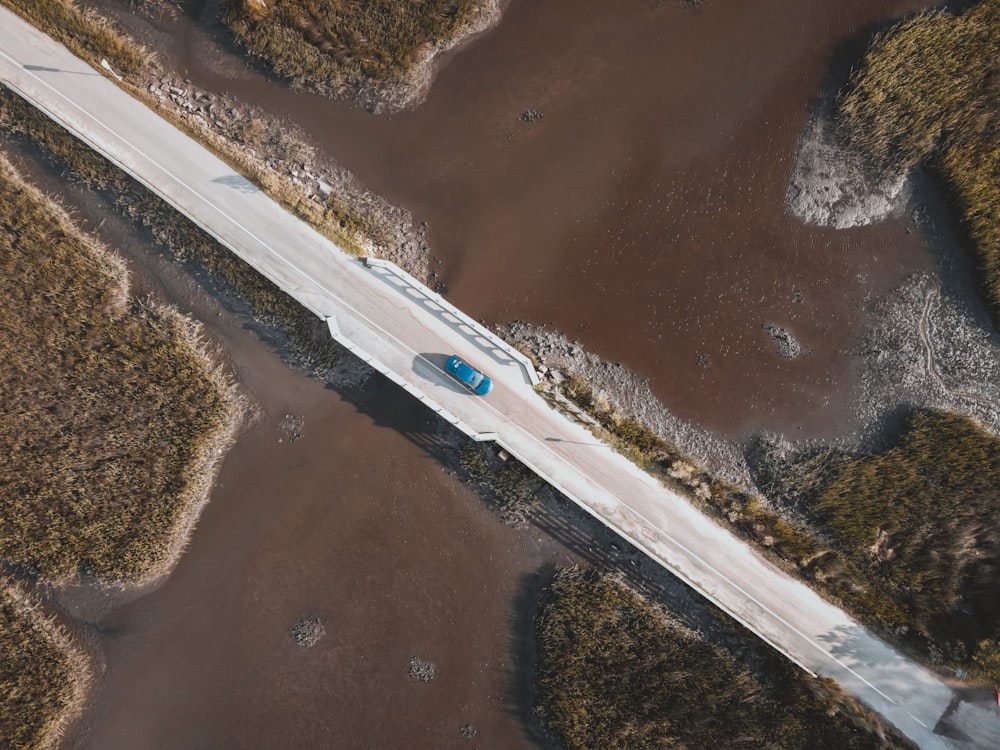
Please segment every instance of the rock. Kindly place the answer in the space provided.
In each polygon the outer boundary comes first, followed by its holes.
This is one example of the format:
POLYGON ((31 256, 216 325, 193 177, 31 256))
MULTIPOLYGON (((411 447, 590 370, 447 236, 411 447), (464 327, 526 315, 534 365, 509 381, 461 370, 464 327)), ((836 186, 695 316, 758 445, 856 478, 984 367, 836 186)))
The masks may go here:
POLYGON ((415 656, 410 658, 408 674, 410 678, 422 683, 428 683, 436 677, 437 673, 437 669, 434 663, 420 659, 415 656))
POLYGON ((305 648, 313 647, 325 633, 322 623, 318 616, 309 616, 299 620, 289 628, 289 634, 298 646, 305 648))
POLYGON ((779 356, 786 359, 791 359, 798 356, 804 352, 803 347, 794 338, 788 330, 782 327, 769 323, 765 323, 761 326, 768 334, 773 341, 777 344, 779 356))

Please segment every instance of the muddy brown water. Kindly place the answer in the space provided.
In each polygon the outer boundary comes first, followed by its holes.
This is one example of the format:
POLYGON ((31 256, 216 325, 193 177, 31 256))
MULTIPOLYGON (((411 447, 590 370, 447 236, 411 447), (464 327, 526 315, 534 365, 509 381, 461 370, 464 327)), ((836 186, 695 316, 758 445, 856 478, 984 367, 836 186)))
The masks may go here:
MULTIPOLYGON (((547 322, 647 376, 670 409, 723 435, 740 438, 759 428, 826 436, 849 429, 857 363, 848 352, 866 323, 862 302, 935 261, 905 219, 847 232, 802 227, 784 213, 782 201, 797 137, 831 68, 857 47, 858 31, 929 3, 809 0, 711 1, 692 14, 673 1, 513 0, 500 25, 446 62, 425 103, 413 111, 382 118, 267 82, 224 51, 211 51, 210 7, 198 6, 155 25, 161 57, 202 87, 227 90, 297 120, 366 185, 426 221, 449 299, 481 319, 547 322), (781 360, 760 325, 766 322, 786 326, 812 353, 796 361, 781 360), (531 124, 519 119, 530 108, 544 115, 531 124)), ((64 742, 66 748, 388 747, 507 748, 540 746, 525 718, 523 621, 540 568, 572 554, 537 530, 506 528, 434 460, 421 407, 388 385, 350 398, 294 373, 186 276, 137 248, 133 263, 149 278, 138 283, 204 318, 263 413, 228 455, 207 510, 174 574, 158 589, 135 601, 107 603, 88 591, 64 598, 102 670, 85 713, 64 742), (327 634, 311 649, 296 647, 286 631, 300 616, 320 616, 327 634), (434 662, 439 675, 427 685, 408 678, 411 656, 434 662), (303 438, 293 442, 279 427, 286 413, 304 416, 303 438)))
POLYGON ((530 717, 531 617, 551 566, 576 562, 577 556, 537 528, 508 526, 436 459, 447 447, 430 427, 428 410, 396 387, 376 376, 365 386, 336 390, 290 369, 247 326, 170 261, 150 250, 143 238, 91 194, 65 186, 58 173, 41 167, 22 146, 0 144, 32 181, 50 194, 59 194, 75 218, 129 259, 135 296, 156 295, 205 321, 207 334, 238 377, 258 414, 228 454, 190 545, 168 580, 142 596, 101 593, 85 586, 50 594, 58 615, 91 654, 97 675, 85 711, 63 740, 63 748, 384 748, 388 747, 509 748, 550 746, 530 717), (310 649, 296 645, 288 631, 301 617, 319 616, 326 634, 310 649), (410 677, 409 664, 412 657, 434 664, 437 676, 425 684, 410 677), (300 438, 287 426, 287 415, 301 419, 300 438))
POLYGON ((500 323, 516 319, 550 323, 612 361, 621 361, 650 379, 652 387, 671 411, 728 437, 742 438, 759 429, 830 438, 853 428, 850 405, 857 396, 857 363, 851 352, 865 325, 864 300, 883 294, 908 274, 934 265, 927 248, 906 217, 871 228, 842 231, 804 227, 784 212, 783 199, 798 137, 818 94, 857 57, 867 32, 892 18, 934 5, 913 0, 707 2, 695 13, 674 2, 552 0, 542 3, 512 0, 500 24, 445 62, 425 103, 408 112, 383 117, 284 88, 249 73, 231 54, 210 54, 214 4, 192 6, 180 24, 166 26, 170 60, 196 83, 212 90, 226 90, 294 119, 367 186, 428 222, 430 239, 450 300, 478 318, 500 323), (766 322, 788 328, 810 354, 784 361, 762 327, 766 322), (520 119, 530 109, 543 115, 531 124, 520 119))
POLYGON ((523 698, 516 693, 522 679, 512 632, 521 614, 515 609, 522 580, 535 574, 545 548, 530 534, 505 528, 431 458, 401 433, 423 419, 403 393, 386 394, 394 414, 391 429, 373 425, 371 418, 317 383, 302 382, 273 365, 260 372, 272 393, 267 418, 244 437, 226 460, 216 491, 186 554, 167 583, 150 595, 109 612, 99 620, 100 645, 107 668, 67 748, 239 748, 534 747, 522 723, 523 698), (287 630, 302 616, 320 616, 326 634, 311 649, 295 645, 287 630), (280 443, 271 410, 307 415, 302 439, 280 443), (408 677, 412 656, 435 664, 438 676, 426 684, 408 677), (479 734, 470 740, 460 732, 468 724, 479 734))

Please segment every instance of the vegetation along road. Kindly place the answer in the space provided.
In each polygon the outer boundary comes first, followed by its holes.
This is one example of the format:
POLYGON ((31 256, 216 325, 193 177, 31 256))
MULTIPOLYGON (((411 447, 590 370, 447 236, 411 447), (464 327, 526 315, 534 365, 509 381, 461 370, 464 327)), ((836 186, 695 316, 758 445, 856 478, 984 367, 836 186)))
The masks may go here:
POLYGON ((331 332, 374 366, 471 433, 500 444, 593 515, 603 521, 805 669, 835 680, 924 748, 1000 748, 1000 717, 989 707, 971 704, 933 673, 901 655, 802 584, 777 569, 693 507, 545 403, 532 389, 533 372, 498 342, 440 300, 384 266, 363 264, 278 206, 249 181, 120 89, 110 78, 89 67, 5 9, 0 9, 0 79, 178 208, 318 316, 329 321, 331 332), (490 373, 497 385, 487 397, 472 396, 443 372, 442 365, 453 352, 490 373))

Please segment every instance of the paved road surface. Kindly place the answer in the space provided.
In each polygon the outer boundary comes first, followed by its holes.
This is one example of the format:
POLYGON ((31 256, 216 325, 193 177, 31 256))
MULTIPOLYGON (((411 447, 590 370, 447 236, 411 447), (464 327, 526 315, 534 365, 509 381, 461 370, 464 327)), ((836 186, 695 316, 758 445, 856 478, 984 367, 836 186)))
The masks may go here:
POLYGON ((578 503, 806 669, 833 678, 924 748, 1000 748, 1000 713, 986 695, 971 698, 889 647, 800 583, 785 574, 569 420, 551 410, 531 389, 529 375, 519 362, 444 306, 414 289, 384 267, 371 268, 342 254, 334 245, 280 208, 241 176, 60 47, 0 7, 0 79, 160 194, 320 317, 329 320, 332 333, 380 369, 473 433, 496 436, 499 443, 578 503), (451 381, 440 369, 447 355, 456 352, 494 376, 495 391, 486 398, 473 397, 451 381))

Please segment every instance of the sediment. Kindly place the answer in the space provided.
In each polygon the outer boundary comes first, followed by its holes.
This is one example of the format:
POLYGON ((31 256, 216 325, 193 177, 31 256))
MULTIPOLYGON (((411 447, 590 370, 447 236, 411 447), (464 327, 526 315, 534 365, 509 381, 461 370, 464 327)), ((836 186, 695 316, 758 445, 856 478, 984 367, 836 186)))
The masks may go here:
POLYGON ((874 176, 861 152, 847 143, 837 128, 830 112, 830 104, 818 109, 811 118, 799 140, 795 164, 785 197, 787 211, 804 223, 843 229, 874 224, 890 217, 902 215, 911 193, 907 172, 874 176))

